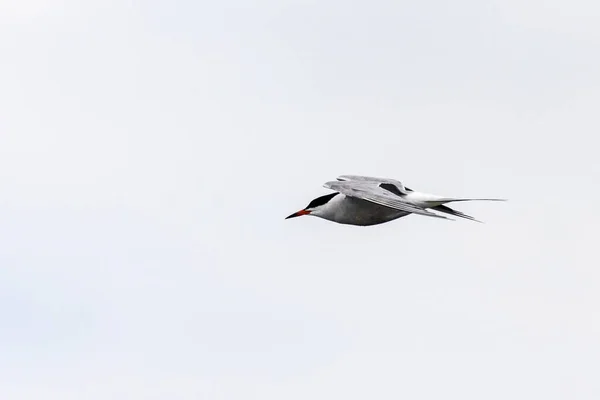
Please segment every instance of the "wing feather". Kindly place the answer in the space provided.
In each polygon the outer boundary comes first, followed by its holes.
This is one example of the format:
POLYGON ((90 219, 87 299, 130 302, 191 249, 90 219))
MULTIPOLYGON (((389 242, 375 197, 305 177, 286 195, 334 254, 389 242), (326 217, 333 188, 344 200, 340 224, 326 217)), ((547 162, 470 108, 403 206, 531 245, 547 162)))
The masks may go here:
POLYGON ((347 196, 353 197, 398 210, 421 215, 444 219, 451 219, 444 216, 433 213, 415 205, 405 202, 402 198, 380 187, 377 181, 351 181, 332 181, 324 183, 324 187, 337 191, 347 196))
POLYGON ((389 184, 393 185, 397 187, 399 192, 403 194, 407 194, 408 193, 405 187, 400 181, 392 179, 365 176, 355 175, 342 175, 336 178, 339 181, 347 181, 370 182, 375 182, 379 184, 389 184))

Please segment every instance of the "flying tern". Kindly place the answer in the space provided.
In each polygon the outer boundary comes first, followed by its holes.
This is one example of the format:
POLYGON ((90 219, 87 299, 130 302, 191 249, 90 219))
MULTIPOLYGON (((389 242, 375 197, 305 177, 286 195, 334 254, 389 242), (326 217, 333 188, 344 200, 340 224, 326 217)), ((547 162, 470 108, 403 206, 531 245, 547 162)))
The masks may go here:
POLYGON ((398 180, 355 175, 341 175, 334 181, 326 182, 323 186, 335 192, 314 199, 303 209, 290 215, 285 219, 306 215, 319 217, 336 223, 363 226, 375 225, 391 221, 410 214, 415 214, 444 219, 452 219, 429 210, 431 210, 474 221, 481 222, 468 215, 444 205, 451 202, 472 201, 506 201, 505 199, 487 198, 463 198, 445 197, 414 191, 405 186, 398 180))

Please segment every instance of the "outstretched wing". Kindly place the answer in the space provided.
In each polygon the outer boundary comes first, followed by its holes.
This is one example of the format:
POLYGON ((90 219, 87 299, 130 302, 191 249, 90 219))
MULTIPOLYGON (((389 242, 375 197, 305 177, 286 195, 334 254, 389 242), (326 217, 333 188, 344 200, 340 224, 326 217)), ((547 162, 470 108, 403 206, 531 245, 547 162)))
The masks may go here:
POLYGON ((374 177, 354 175, 342 175, 336 178, 339 181, 347 181, 368 182, 372 182, 379 183, 379 186, 386 190, 390 191, 395 194, 400 196, 405 195, 409 192, 405 187, 400 181, 392 179, 374 177))
POLYGON ((324 183, 324 187, 334 190, 347 196, 360 199, 401 211, 443 219, 451 219, 444 216, 433 213, 413 204, 405 202, 402 197, 392 192, 381 187, 379 181, 359 180, 349 180, 347 181, 332 181, 324 183))

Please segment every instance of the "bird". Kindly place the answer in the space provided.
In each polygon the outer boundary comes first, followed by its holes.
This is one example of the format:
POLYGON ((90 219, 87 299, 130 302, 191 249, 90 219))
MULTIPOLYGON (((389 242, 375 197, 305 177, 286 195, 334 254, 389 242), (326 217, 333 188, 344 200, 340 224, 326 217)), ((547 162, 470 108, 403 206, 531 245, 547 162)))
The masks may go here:
POLYGON ((304 208, 290 215, 286 219, 307 215, 317 217, 340 224, 363 226, 370 226, 385 223, 412 214, 450 220, 454 219, 431 211, 431 210, 477 222, 481 222, 473 217, 444 205, 451 202, 478 201, 506 201, 506 199, 494 198, 460 198, 439 196, 415 191, 407 187, 399 180, 357 175, 342 175, 337 177, 335 181, 328 181, 322 186, 335 192, 327 194, 314 199, 304 208))

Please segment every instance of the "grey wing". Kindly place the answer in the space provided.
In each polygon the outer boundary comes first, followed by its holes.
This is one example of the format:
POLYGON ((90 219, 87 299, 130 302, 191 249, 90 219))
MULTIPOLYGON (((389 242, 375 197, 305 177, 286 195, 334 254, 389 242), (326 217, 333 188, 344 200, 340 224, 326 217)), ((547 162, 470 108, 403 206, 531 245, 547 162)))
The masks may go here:
POLYGON ((381 188, 378 182, 366 181, 331 181, 325 183, 324 187, 337 191, 347 196, 357 198, 383 206, 389 207, 398 210, 421 215, 445 219, 451 219, 444 216, 433 213, 415 205, 405 202, 401 197, 381 188))
MULTIPOLYGON (((407 190, 401 182, 397 180, 385 178, 371 177, 367 176, 351 175, 342 175, 336 178, 339 181, 347 181, 370 182, 375 182, 384 185, 383 187, 384 189, 386 184, 390 184, 396 186, 398 190, 401 194, 407 194, 407 190)), ((391 191, 394 192, 394 190, 391 191)))

